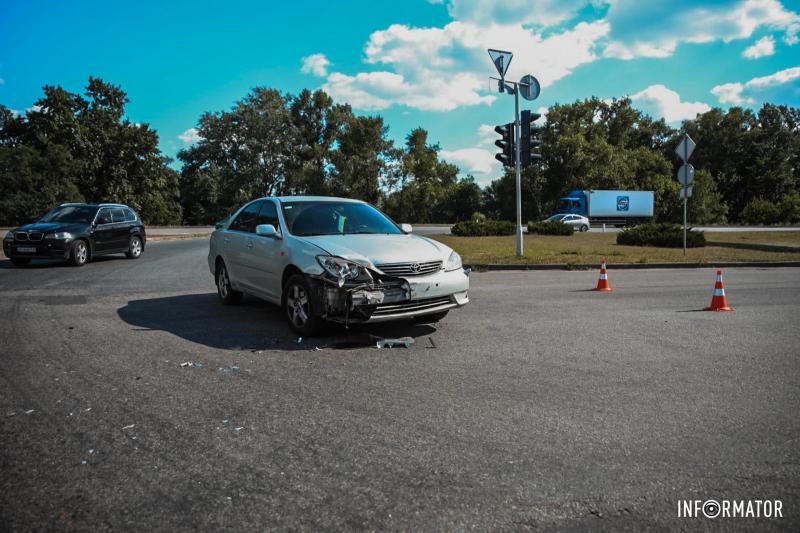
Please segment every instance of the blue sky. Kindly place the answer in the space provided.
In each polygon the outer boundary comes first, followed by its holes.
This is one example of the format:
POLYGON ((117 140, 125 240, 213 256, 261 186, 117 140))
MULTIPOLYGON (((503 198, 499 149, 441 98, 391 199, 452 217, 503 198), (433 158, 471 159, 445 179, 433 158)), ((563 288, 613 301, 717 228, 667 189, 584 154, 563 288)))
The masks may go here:
POLYGON ((90 75, 121 85, 130 97, 128 116, 133 122, 148 123, 159 132, 163 151, 170 156, 193 141, 193 128, 203 111, 228 109, 253 86, 269 86, 292 92, 323 87, 338 100, 351 103, 357 112, 384 115, 392 137, 399 144, 412 128, 422 125, 441 146, 443 156, 485 184, 501 172, 494 155, 492 125, 511 120, 513 99, 496 93, 487 78, 495 74, 485 49, 492 46, 515 52, 509 74, 512 80, 531 72, 543 84, 540 98, 526 104, 533 109, 593 96, 604 98, 631 96, 638 107, 675 125, 713 106, 743 105, 757 108, 764 101, 800 106, 800 0, 504 0, 463 0, 252 2, 50 2, 0 0, 0 103, 20 113, 32 106, 46 83, 80 92, 90 75))

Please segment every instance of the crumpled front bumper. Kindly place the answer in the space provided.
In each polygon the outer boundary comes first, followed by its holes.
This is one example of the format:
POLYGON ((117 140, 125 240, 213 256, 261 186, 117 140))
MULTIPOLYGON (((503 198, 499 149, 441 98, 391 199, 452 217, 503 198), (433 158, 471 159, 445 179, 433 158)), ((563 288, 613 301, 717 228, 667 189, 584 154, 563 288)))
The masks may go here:
POLYGON ((340 288, 337 280, 324 276, 314 277, 321 283, 314 292, 316 303, 315 307, 323 318, 335 322, 370 323, 417 317, 441 312, 466 305, 469 301, 469 269, 460 269, 449 272, 441 271, 429 275, 404 278, 389 276, 370 270, 373 279, 370 283, 347 283, 340 288))

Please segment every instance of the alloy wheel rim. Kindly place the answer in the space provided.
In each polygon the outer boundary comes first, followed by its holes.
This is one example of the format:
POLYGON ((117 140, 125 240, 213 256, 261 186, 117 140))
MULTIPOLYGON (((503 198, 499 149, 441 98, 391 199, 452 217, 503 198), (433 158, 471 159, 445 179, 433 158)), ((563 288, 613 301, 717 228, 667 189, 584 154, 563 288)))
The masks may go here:
POLYGON ((218 279, 218 289, 221 297, 226 298, 228 294, 228 282, 227 273, 225 267, 221 267, 220 272, 218 279))
POLYGON ((141 244, 140 240, 137 238, 133 240, 132 249, 132 253, 135 257, 136 256, 140 255, 141 251, 141 244))
POLYGON ((292 285, 287 294, 287 298, 286 311, 291 322, 297 327, 303 327, 309 319, 308 297, 303 287, 299 285, 292 285))
POLYGON ((76 253, 77 251, 77 258, 79 263, 83 263, 86 261, 87 253, 86 246, 81 241, 77 246, 76 253))

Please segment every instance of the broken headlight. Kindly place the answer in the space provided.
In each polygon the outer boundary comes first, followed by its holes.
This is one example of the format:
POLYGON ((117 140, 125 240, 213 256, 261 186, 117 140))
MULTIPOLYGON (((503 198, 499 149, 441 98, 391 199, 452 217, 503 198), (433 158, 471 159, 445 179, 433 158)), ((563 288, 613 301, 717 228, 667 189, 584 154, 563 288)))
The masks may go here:
POLYGON ((453 250, 445 264, 444 271, 451 271, 463 268, 462 267, 462 260, 460 256, 457 252, 454 251, 453 250))
POLYGON ((370 276, 367 272, 364 266, 340 257, 332 256, 319 256, 315 257, 324 270, 339 281, 341 287, 345 281, 360 280, 369 280, 370 276))

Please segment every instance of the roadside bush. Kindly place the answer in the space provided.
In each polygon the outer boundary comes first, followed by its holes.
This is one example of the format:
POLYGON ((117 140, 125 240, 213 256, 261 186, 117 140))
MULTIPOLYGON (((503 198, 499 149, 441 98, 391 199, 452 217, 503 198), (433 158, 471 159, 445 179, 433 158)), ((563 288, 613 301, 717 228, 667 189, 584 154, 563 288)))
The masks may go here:
POLYGON ((781 199, 779 206, 781 214, 781 220, 786 223, 793 224, 800 222, 800 194, 796 193, 784 195, 781 199))
POLYGON ((575 232, 573 226, 564 223, 559 221, 543 221, 539 222, 528 222, 528 231, 530 234, 563 236, 566 235, 571 235, 575 232))
POLYGON ((453 225, 451 229, 452 234, 458 236, 499 236, 514 235, 516 231, 516 227, 514 223, 509 221, 487 220, 480 222, 471 220, 469 221, 462 221, 453 225))
MULTIPOLYGON (((631 228, 627 228, 617 235, 617 244, 635 246, 653 246, 658 247, 681 248, 683 245, 683 229, 680 225, 668 223, 654 223, 641 225, 631 228)), ((687 232, 687 247, 704 247, 706 244, 705 235, 701 232, 691 230, 687 232)))
POLYGON ((781 207, 776 203, 760 197, 752 199, 745 207, 742 212, 742 219, 746 222, 752 224, 768 225, 780 222, 781 216, 781 207))

